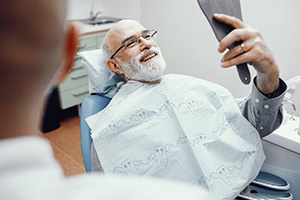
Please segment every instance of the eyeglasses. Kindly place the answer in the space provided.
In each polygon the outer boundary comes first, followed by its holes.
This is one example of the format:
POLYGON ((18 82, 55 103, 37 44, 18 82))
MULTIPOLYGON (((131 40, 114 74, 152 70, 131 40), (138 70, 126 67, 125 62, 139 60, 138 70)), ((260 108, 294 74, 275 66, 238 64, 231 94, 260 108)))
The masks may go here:
POLYGON ((145 30, 139 37, 135 36, 132 36, 124 40, 122 46, 118 48, 115 52, 110 58, 111 59, 123 48, 125 48, 125 50, 129 48, 131 48, 135 46, 139 43, 140 43, 141 39, 140 39, 141 37, 146 40, 155 39, 157 35, 156 36, 157 32, 156 30, 145 30))

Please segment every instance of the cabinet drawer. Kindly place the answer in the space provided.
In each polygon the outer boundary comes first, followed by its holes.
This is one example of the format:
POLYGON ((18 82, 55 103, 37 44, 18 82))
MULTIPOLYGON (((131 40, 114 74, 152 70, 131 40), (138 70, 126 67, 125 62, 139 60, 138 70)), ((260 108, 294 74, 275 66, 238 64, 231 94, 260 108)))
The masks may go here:
POLYGON ((98 36, 97 38, 96 36, 97 44, 97 48, 100 48, 101 45, 103 40, 104 40, 104 36, 98 36))
POLYGON ((98 45, 97 46, 98 42, 97 44, 97 38, 95 37, 92 37, 88 38, 80 39, 78 43, 77 50, 78 52, 91 49, 96 49, 98 45))
POLYGON ((88 85, 88 79, 86 71, 81 67, 82 68, 74 69, 67 75, 67 76, 63 82, 59 85, 59 89, 61 92, 84 85, 88 85))
POLYGON ((60 107, 63 109, 64 109, 77 105, 79 105, 86 96, 89 95, 88 86, 89 85, 86 85, 79 87, 63 92, 60 93, 60 99, 61 99, 60 103, 60 107))
POLYGON ((81 61, 82 60, 80 56, 78 55, 77 54, 74 58, 74 62, 72 68, 73 70, 81 68, 83 68, 81 61))

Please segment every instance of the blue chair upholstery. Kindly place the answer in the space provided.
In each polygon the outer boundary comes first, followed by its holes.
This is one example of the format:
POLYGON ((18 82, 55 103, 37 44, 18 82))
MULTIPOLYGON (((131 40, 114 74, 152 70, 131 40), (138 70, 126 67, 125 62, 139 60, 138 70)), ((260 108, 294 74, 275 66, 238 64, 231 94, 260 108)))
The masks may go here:
POLYGON ((86 171, 87 172, 91 172, 92 167, 91 166, 91 146, 92 140, 91 136, 90 129, 85 120, 88 117, 100 111, 107 106, 111 99, 110 98, 98 95, 89 95, 83 99, 81 106, 80 115, 80 133, 81 143, 82 153, 84 164, 86 171))

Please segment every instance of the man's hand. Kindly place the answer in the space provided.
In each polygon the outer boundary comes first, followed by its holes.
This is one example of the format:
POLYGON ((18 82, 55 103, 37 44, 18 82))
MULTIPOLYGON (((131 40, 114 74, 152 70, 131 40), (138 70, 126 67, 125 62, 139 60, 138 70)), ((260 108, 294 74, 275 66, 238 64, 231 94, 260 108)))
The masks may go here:
POLYGON ((250 63, 254 68, 257 72, 256 84, 259 90, 264 94, 269 94, 276 90, 279 85, 279 70, 275 60, 272 53, 263 40, 261 33, 244 23, 240 20, 236 18, 227 15, 219 14, 215 14, 214 18, 219 21, 230 25, 236 29, 232 31, 220 41, 218 51, 221 53, 225 51, 233 42, 238 41, 242 41, 241 45, 238 45, 226 52, 222 58, 221 63, 221 67, 225 68, 239 64, 244 63, 250 63))

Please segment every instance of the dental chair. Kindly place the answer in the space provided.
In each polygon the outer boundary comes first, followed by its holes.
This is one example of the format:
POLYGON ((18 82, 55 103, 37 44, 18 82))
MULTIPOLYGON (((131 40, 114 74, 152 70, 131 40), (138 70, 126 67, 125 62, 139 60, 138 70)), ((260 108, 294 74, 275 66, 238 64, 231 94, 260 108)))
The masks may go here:
MULTIPOLYGON (((99 74, 103 73, 103 70, 95 75, 95 71, 91 74, 90 69, 95 70, 95 69, 99 63, 102 63, 102 67, 107 68, 105 62, 97 60, 102 56, 100 50, 94 50, 90 53, 94 56, 94 60, 89 61, 89 52, 85 52, 80 55, 83 59, 83 65, 86 70, 88 74, 89 78, 90 91, 91 95, 85 97, 81 104, 80 115, 80 133, 82 153, 85 168, 87 173, 92 172, 91 161, 91 148, 92 140, 90 131, 92 131, 84 119, 100 111, 106 107, 109 103, 111 99, 111 94, 107 95, 107 92, 99 92, 99 87, 97 93, 95 89, 98 86, 95 86, 93 80, 97 80, 99 78, 99 74), (98 64, 91 67, 90 65, 96 60, 98 64)), ((280 177, 274 174, 263 171, 261 171, 254 181, 248 187, 247 191, 243 192, 239 195, 237 199, 246 199, 250 200, 261 199, 292 200, 293 198, 292 194, 289 191, 290 187, 289 183, 280 177)), ((110 86, 117 83, 120 79, 116 78, 112 83, 111 79, 105 81, 108 81, 110 86)), ((108 87, 107 85, 104 87, 108 87)))
POLYGON ((82 154, 85 168, 87 173, 92 171, 91 160, 91 148, 92 140, 90 132, 90 128, 84 119, 100 111, 107 106, 107 105, 116 91, 117 84, 121 83, 123 79, 108 69, 104 58, 101 49, 97 49, 99 50, 95 50, 80 52, 78 54, 82 59, 81 63, 86 72, 88 76, 89 86, 89 91, 91 95, 84 98, 81 105, 80 114, 80 131, 82 154))
POLYGON ((93 94, 84 98, 81 105, 80 118, 80 132, 82 155, 86 172, 90 172, 92 171, 91 160, 91 148, 92 140, 90 132, 91 130, 87 124, 85 120, 88 117, 100 111, 107 106, 111 99, 107 97, 95 94, 93 94))

